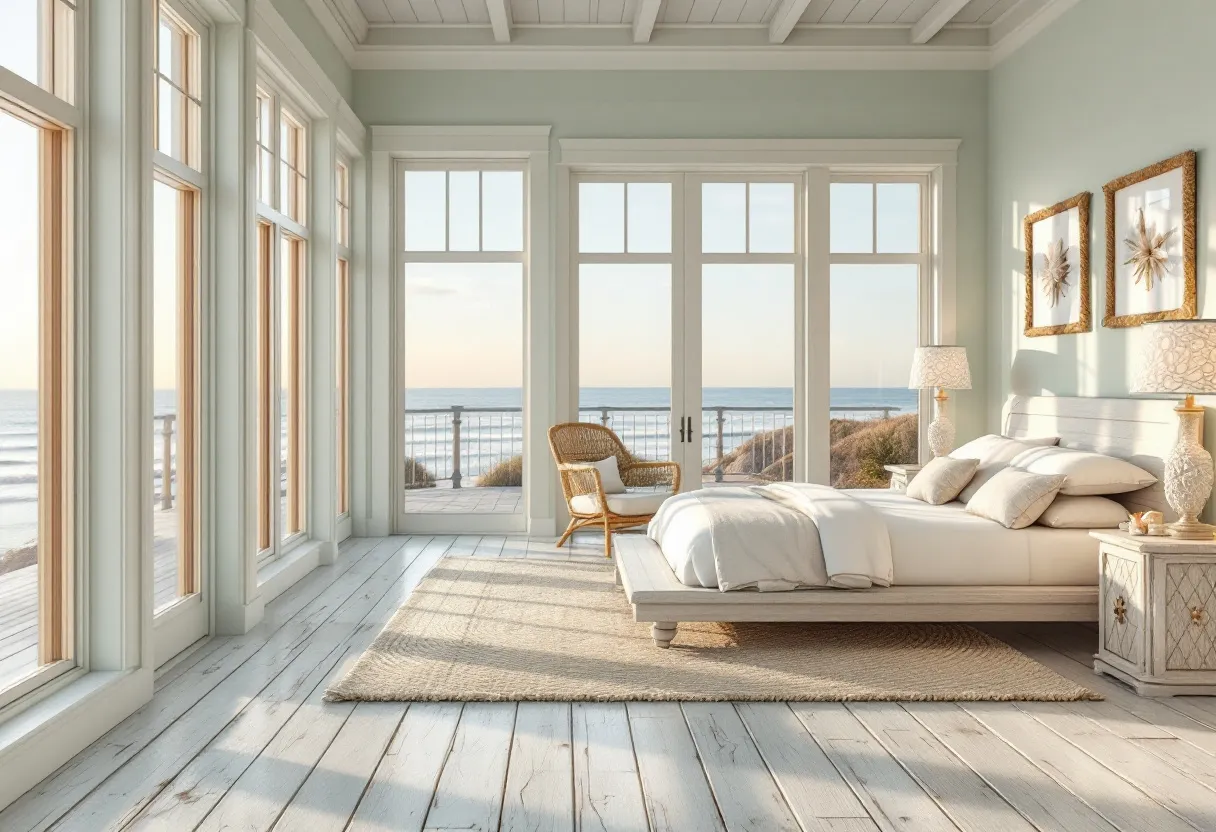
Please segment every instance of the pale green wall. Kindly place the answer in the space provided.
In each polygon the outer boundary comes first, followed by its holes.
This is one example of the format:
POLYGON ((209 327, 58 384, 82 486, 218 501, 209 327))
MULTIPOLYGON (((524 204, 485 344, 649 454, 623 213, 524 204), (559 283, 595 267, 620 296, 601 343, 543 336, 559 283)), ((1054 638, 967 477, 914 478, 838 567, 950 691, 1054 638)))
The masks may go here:
POLYGON ((353 77, 351 69, 340 52, 304 0, 271 0, 273 6, 304 45, 318 64, 337 88, 344 99, 351 101, 353 93, 353 77))
MULTIPOLYGON (((552 124, 554 138, 959 138, 958 195, 958 342, 968 347, 974 366, 985 367, 985 241, 987 116, 987 80, 985 72, 708 72, 604 72, 356 71, 354 109, 365 124, 462 125, 552 124)), ((983 374, 976 373, 976 390, 958 393, 956 414, 961 439, 981 433, 985 426, 983 374)))
MULTIPOLYGON (((1105 305, 1105 214, 1102 187, 1106 182, 1187 149, 1198 149, 1198 262, 1200 315, 1216 318, 1216 293, 1208 290, 1216 279, 1213 227, 1216 222, 1216 171, 1208 154, 1216 139, 1216 111, 1211 90, 1216 74, 1216 4, 1210 0, 1084 0, 991 72, 989 137, 989 315, 994 333, 990 351, 990 420, 997 425, 1000 404, 1008 393, 1127 397, 1138 360, 1142 330, 1105 328, 1100 324, 1105 305), (1085 190, 1092 192, 1091 259, 1094 330, 1089 334, 1031 338, 1022 336, 1024 255, 1021 240, 1023 215, 1085 190)), ((1216 437, 1209 424, 1209 445, 1216 437)))

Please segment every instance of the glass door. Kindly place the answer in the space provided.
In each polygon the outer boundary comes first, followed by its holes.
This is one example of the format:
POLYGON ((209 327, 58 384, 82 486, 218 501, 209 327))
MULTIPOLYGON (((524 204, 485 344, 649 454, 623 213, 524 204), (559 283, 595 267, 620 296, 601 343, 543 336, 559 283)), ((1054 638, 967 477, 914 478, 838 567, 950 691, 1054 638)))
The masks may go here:
POLYGON ((728 176, 691 178, 687 184, 690 237, 685 317, 686 407, 695 430, 683 460, 689 487, 758 484, 803 478, 802 466, 795 452, 797 381, 801 374, 802 245, 799 236, 800 177, 728 176))
POLYGON ((682 230, 681 226, 682 176, 583 176, 575 180, 575 216, 572 222, 575 238, 578 322, 578 419, 613 429, 634 457, 645 460, 678 460, 687 432, 682 383, 682 230))

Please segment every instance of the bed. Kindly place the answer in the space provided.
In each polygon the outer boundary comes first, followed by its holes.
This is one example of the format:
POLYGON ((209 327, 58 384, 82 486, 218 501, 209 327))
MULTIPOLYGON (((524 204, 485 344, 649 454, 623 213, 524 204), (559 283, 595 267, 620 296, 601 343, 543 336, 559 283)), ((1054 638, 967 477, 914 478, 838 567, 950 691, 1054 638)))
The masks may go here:
MULTIPOLYGON (((681 576, 697 584, 696 571, 707 572, 705 563, 670 563, 654 541, 640 535, 622 535, 616 539, 616 569, 636 621, 652 623, 651 633, 657 647, 669 647, 681 621, 1097 621, 1097 544, 1084 530, 1055 530, 1035 526, 1015 532, 966 513, 958 503, 932 507, 891 491, 864 494, 865 502, 882 512, 892 539, 893 585, 863 589, 818 589, 777 592, 729 591, 683 583, 672 567, 686 571, 681 576), (916 541, 921 529, 934 529, 935 540, 916 541), (1000 556, 974 558, 975 551, 999 552, 1000 556), (953 550, 948 558, 937 554, 944 544, 953 550)), ((1061 445, 1125 458, 1160 478, 1178 427, 1172 401, 1150 400, 1014 396, 1005 404, 1001 432, 1010 437, 1059 436, 1061 445)), ((1158 510, 1170 515, 1161 484, 1113 497, 1131 510, 1158 510)))

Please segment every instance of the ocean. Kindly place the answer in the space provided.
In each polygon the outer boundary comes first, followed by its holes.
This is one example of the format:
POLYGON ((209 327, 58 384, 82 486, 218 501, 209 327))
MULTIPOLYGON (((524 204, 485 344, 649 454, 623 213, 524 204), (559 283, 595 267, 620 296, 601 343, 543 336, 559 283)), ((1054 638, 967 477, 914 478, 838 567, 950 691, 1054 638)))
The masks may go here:
MULTIPOLYGON (((518 388, 418 388, 406 390, 405 451, 441 480, 453 475, 453 430, 451 408, 457 406, 474 410, 461 415, 460 470, 462 477, 475 477, 522 450, 522 414, 500 409, 522 407, 522 391, 518 388), (427 413, 409 413, 414 410, 438 411, 427 413)), ((37 397, 34 391, 0 390, 0 553, 35 542, 37 531, 37 397)), ((670 455, 670 392, 665 388, 601 388, 580 389, 580 419, 612 426, 634 452, 651 459, 670 455)), ((717 407, 723 408, 723 448, 726 453, 757 432, 779 430, 792 423, 792 388, 705 388, 700 432, 704 459, 717 458, 717 407)), ((869 412, 841 414, 852 418, 878 418, 884 406, 899 414, 916 411, 918 391, 901 388, 832 388, 830 406, 877 408, 869 412)), ((155 391, 154 410, 157 417, 175 412, 175 391, 155 391)), ((162 444, 158 419, 154 436, 149 439, 153 446, 155 489, 160 490, 162 444)))

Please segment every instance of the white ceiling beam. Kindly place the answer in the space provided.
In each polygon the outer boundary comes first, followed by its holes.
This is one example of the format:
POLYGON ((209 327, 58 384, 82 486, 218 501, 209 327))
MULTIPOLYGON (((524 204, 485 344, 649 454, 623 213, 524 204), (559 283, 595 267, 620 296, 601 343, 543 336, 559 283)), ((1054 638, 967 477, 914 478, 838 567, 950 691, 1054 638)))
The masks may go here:
POLYGON ((511 39, 511 27, 512 23, 509 0, 485 0, 495 41, 499 43, 509 43, 511 39))
POLYGON ((780 44, 784 43, 803 14, 811 0, 782 0, 770 21, 769 30, 769 41, 773 44, 780 44))
POLYGON ((635 14, 633 22, 633 39, 635 43, 648 43, 657 20, 662 0, 638 0, 635 7, 635 14))
POLYGON ((911 40, 913 44, 925 44, 939 32, 967 5, 970 0, 937 0, 912 27, 911 40))

